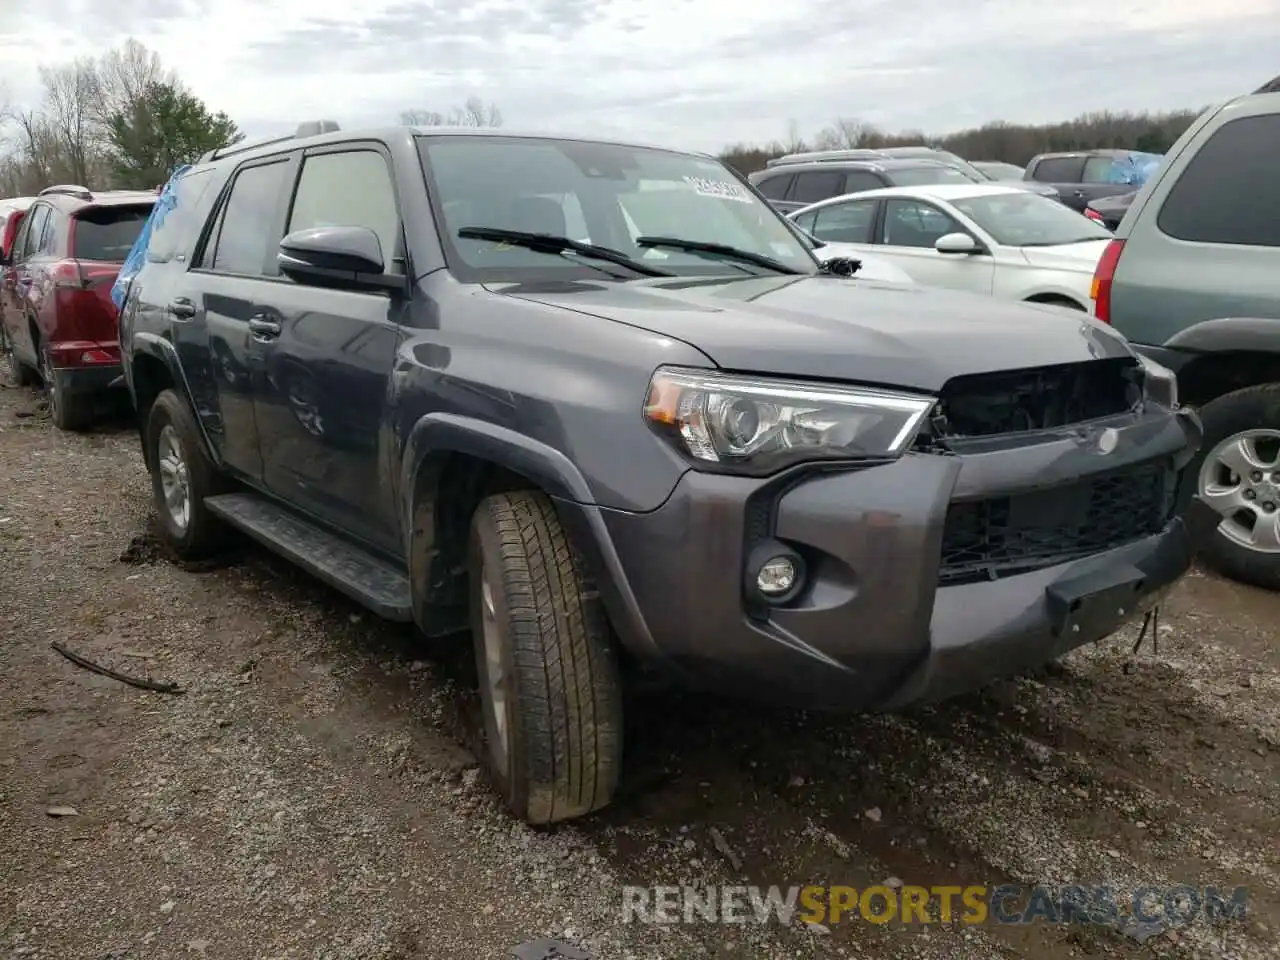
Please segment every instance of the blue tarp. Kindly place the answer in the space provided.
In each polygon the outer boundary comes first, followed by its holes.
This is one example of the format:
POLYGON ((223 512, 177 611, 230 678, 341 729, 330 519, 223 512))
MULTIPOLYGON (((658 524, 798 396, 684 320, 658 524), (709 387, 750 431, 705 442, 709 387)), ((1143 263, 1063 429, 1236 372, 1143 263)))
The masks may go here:
POLYGON ((1137 187, 1143 186, 1165 158, 1162 154, 1157 154, 1133 151, 1113 161, 1111 169, 1109 182, 1115 184, 1131 185, 1137 187))
POLYGON ((143 228, 132 247, 111 290, 111 298, 117 309, 122 309, 130 285, 133 279, 140 271, 146 259, 152 233, 177 204, 176 187, 179 180, 192 167, 183 164, 175 170, 161 192, 143 228))

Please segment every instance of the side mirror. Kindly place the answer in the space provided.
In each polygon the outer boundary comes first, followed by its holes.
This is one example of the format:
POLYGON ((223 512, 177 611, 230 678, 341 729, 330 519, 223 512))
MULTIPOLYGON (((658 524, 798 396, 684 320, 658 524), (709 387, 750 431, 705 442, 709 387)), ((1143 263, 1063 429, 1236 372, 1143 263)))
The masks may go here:
POLYGON ((954 232, 938 238, 934 246, 937 252, 950 255, 969 255, 979 252, 979 248, 973 237, 966 233, 954 232))
POLYGON ((282 239, 279 245, 277 262, 283 274, 299 283, 369 290, 402 290, 405 284, 404 276, 389 276, 384 273, 385 263, 379 239, 370 228, 353 226, 326 226, 295 231, 282 239))

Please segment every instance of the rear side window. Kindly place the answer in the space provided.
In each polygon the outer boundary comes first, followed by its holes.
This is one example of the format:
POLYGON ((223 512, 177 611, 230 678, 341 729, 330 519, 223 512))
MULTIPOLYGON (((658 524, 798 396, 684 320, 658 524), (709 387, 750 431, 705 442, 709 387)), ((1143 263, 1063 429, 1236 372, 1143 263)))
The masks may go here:
POLYGON ((1077 183, 1082 181, 1085 161, 1084 157, 1051 157, 1038 161, 1033 173, 1033 179, 1040 182, 1061 183, 1077 183))
POLYGON ((844 183, 844 173, 837 171, 816 171, 798 174, 793 200, 802 203, 812 203, 842 194, 844 183))
POLYGON ((282 192, 287 188, 286 177, 291 165, 284 160, 243 169, 237 175, 223 210, 211 267, 214 271, 253 276, 265 276, 268 253, 278 245, 280 237, 273 235, 282 192))
POLYGON ((756 184, 757 188, 764 197, 770 200, 781 200, 786 196, 787 190, 793 179, 792 175, 780 175, 763 179, 756 184))
POLYGON ((76 259, 113 262, 122 262, 126 259, 150 212, 152 205, 99 207, 86 209, 76 213, 73 223, 73 241, 72 250, 76 259))
POLYGON ((28 216, 25 223, 26 229, 25 234, 21 239, 22 245, 21 254, 24 259, 35 256, 39 249, 43 232, 46 226, 50 211, 46 205, 37 205, 28 216))
POLYGON ((817 211, 816 220, 810 231, 819 239, 832 242, 857 243, 871 243, 876 201, 872 200, 864 200, 855 202, 841 203, 817 211))
POLYGON ((384 261, 388 268, 399 253, 400 224, 390 171, 383 155, 369 149, 311 155, 304 161, 286 233, 322 226, 366 227, 378 236, 384 261))
POLYGON ((864 171, 854 171, 846 174, 844 193, 851 193, 882 188, 884 184, 877 175, 864 171))
POLYGON ((1159 230, 1179 240, 1209 243, 1280 247, 1280 179, 1276 172, 1276 159, 1280 154, 1280 114, 1237 119, 1225 124, 1211 135, 1187 165, 1165 199, 1157 219, 1159 230))

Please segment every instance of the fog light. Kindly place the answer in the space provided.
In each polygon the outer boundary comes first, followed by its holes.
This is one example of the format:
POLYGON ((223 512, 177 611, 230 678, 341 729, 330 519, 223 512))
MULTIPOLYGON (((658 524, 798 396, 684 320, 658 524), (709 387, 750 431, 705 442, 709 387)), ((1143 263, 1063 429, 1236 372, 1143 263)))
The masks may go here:
POLYGON ((757 575, 757 588, 767 597, 777 597, 790 592, 796 584, 799 574, 796 564, 789 556, 777 556, 766 561, 760 568, 757 575))

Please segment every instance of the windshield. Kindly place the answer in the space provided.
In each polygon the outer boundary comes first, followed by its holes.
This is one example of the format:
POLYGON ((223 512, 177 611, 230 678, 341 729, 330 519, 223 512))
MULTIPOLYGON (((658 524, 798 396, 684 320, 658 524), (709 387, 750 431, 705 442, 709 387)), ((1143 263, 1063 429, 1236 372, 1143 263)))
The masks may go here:
POLYGON ((954 183, 962 184, 974 182, 974 179, 958 168, 940 165, 895 169, 889 172, 895 186, 921 186, 954 183))
POLYGON ((77 259, 112 262, 125 260, 151 212, 151 204, 139 206, 107 206, 87 209, 77 214, 74 219, 74 252, 77 259))
POLYGON ((554 235, 607 248, 675 276, 731 276, 767 272, 765 268, 726 256, 635 243, 638 237, 660 237, 715 244, 763 256, 802 273, 817 273, 818 263, 802 241, 777 214, 716 160, 664 150, 569 140, 468 135, 419 138, 451 270, 463 280, 513 280, 602 276, 600 272, 580 260, 508 243, 458 237, 458 231, 471 226, 554 235))
POLYGON ((1000 244, 1011 246, 1049 246, 1113 238, 1110 231, 1055 200, 1023 191, 1004 193, 953 200, 953 206, 971 219, 1000 244))

